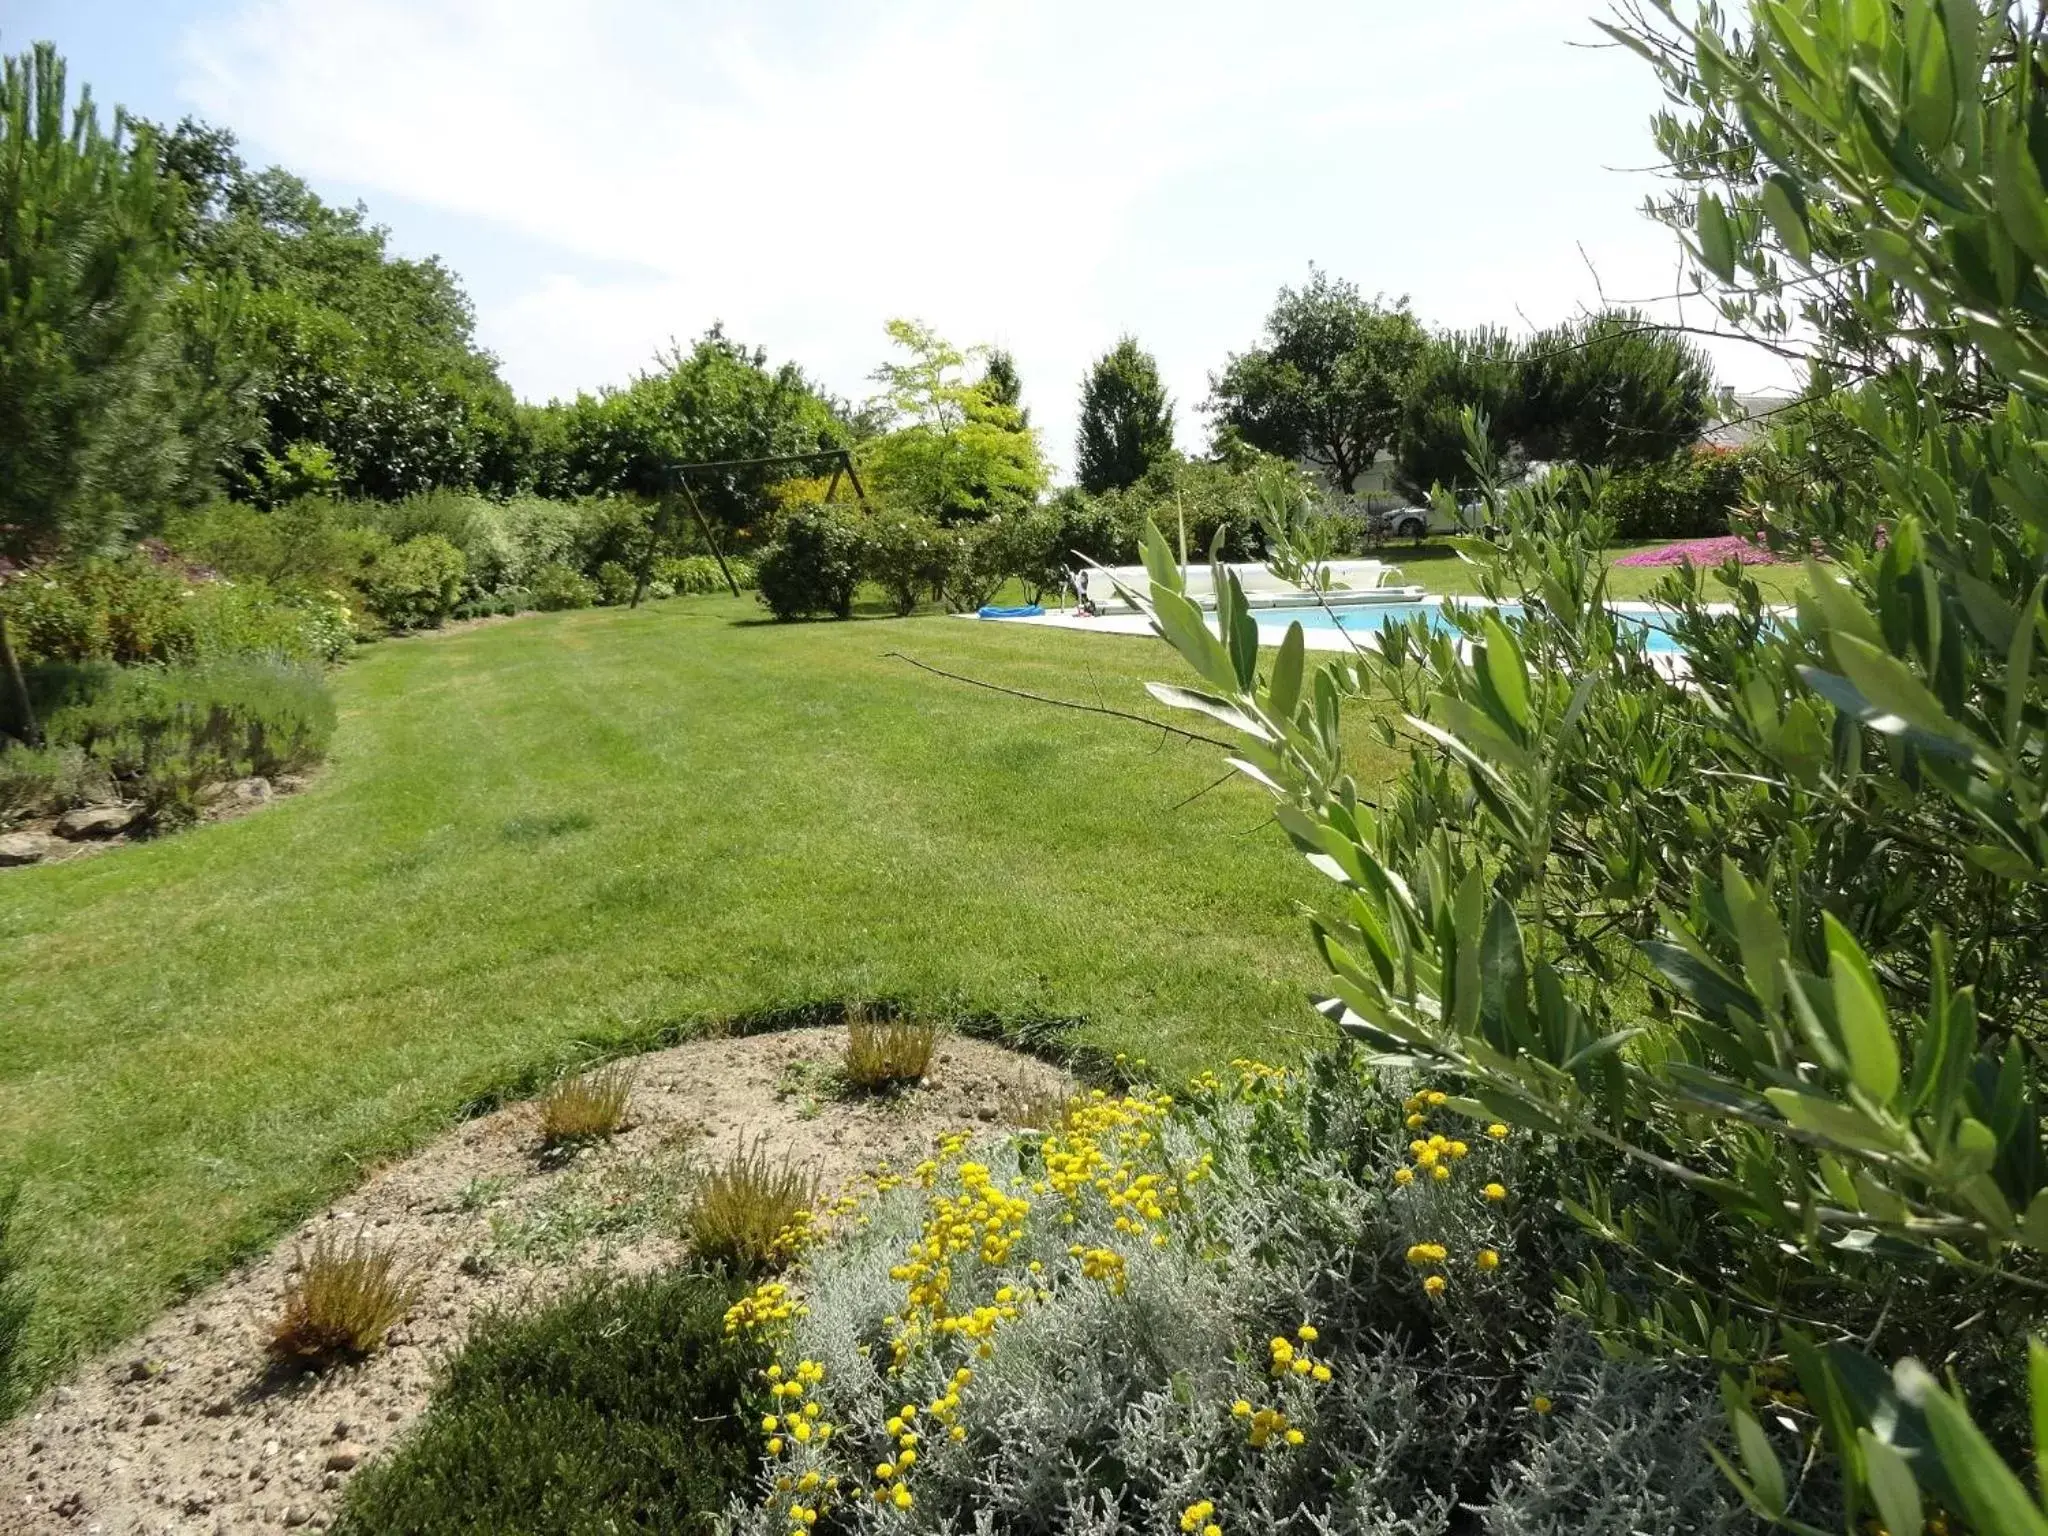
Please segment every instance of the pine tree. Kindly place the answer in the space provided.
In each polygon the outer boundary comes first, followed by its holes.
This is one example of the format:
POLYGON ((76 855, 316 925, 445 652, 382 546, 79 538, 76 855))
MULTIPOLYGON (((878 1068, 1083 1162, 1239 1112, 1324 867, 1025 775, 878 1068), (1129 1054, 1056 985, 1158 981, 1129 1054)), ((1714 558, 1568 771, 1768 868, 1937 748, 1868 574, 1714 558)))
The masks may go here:
POLYGON ((1131 486, 1173 451, 1173 413, 1154 359, 1128 334, 1093 365, 1083 385, 1077 448, 1077 472, 1080 486, 1092 495, 1131 486))
POLYGON ((0 75, 0 555, 23 558, 101 547, 126 533, 128 520, 186 477, 189 457, 169 379, 179 362, 177 344, 162 316, 176 271, 180 187, 157 173, 155 145, 146 129, 130 138, 125 118, 104 131, 87 91, 67 119, 64 63, 47 43, 7 61, 0 75))

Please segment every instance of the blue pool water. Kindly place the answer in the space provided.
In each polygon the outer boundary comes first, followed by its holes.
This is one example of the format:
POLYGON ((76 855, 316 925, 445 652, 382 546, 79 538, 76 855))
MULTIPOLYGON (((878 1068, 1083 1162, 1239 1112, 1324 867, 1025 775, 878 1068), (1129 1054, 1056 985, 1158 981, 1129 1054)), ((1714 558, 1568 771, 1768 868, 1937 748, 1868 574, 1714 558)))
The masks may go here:
MULTIPOLYGON (((1260 625, 1284 630, 1288 622, 1299 622, 1305 631, 1341 630, 1346 633, 1372 633, 1395 621, 1421 619, 1435 630, 1448 631, 1453 627, 1445 616, 1444 605, 1434 602, 1376 604, 1330 610, 1317 608, 1265 610, 1257 614, 1260 625)), ((1671 615, 1655 610, 1617 610, 1617 618, 1644 631, 1646 650, 1653 654, 1677 654, 1681 648, 1669 630, 1671 615)), ((1521 604, 1500 604, 1497 609, 1505 617, 1520 617, 1521 604)))

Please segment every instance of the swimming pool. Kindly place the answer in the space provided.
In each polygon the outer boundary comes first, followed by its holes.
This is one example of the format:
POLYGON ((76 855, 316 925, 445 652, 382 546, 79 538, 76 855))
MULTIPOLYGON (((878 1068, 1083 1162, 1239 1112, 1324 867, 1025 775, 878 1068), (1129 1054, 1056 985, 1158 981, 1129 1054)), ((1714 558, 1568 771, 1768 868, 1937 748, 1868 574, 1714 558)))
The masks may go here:
MULTIPOLYGON (((1454 628, 1444 612, 1450 602, 1431 601, 1410 603, 1373 604, 1334 609, 1312 608, 1261 611, 1256 616, 1261 627, 1283 635, 1289 622, 1299 623, 1306 633, 1374 634, 1393 622, 1420 619, 1434 630, 1449 632, 1454 628)), ((1682 649, 1670 630, 1673 614, 1649 604, 1616 604, 1611 607, 1617 618, 1643 632, 1645 649, 1649 654, 1676 655, 1682 649)), ((1471 608, 1495 606, 1504 617, 1521 617, 1523 605, 1515 603, 1492 605, 1473 603, 1459 605, 1471 608)))

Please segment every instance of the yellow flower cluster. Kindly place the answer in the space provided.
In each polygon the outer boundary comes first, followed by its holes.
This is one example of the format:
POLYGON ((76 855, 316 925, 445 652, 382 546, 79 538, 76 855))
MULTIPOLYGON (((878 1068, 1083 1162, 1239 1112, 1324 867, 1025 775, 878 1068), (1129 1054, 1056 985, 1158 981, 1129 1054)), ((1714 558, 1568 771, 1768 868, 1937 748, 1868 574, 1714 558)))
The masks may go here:
POLYGON ((1297 1342, 1277 1336, 1270 1341, 1269 1348, 1271 1374, 1277 1378, 1292 1376, 1307 1378, 1321 1384, 1331 1380, 1332 1372, 1328 1365, 1314 1358, 1308 1347, 1319 1339, 1319 1333, 1312 1325, 1303 1324, 1297 1332, 1297 1342))
POLYGON ((1186 1506, 1180 1517, 1180 1530, 1193 1536, 1222 1536, 1221 1526, 1213 1521, 1214 1511, 1213 1501, 1201 1500, 1186 1506))
POLYGON ((730 1335, 746 1332, 751 1334, 806 1313, 807 1309, 793 1298, 787 1285, 778 1281, 767 1281, 732 1305, 724 1315, 725 1332, 730 1335))
MULTIPOLYGON (((891 1344, 893 1364, 901 1366, 919 1339, 933 1333, 963 1336, 976 1342, 979 1354, 990 1353, 988 1337, 1000 1323, 1017 1317, 1016 1296, 999 1297, 996 1306, 977 1306, 957 1315, 951 1304, 955 1260, 970 1253, 989 1266, 1001 1265, 1023 1237, 1032 1202, 998 1188, 985 1165, 967 1160, 957 1165, 958 1195, 935 1191, 921 1235, 911 1243, 904 1262, 890 1268, 891 1279, 907 1286, 904 1308, 891 1344)), ((940 1159, 920 1164, 913 1177, 922 1187, 935 1190, 945 1163, 965 1148, 965 1135, 948 1137, 940 1143, 940 1159)))
MULTIPOLYGON (((786 1374, 781 1364, 772 1365, 764 1372, 776 1410, 761 1419, 765 1453, 771 1460, 807 1447, 823 1447, 833 1436, 837 1427, 825 1419, 817 1391, 826 1377, 821 1363, 805 1358, 786 1374)), ((790 1536, 806 1536, 838 1488, 838 1478, 809 1467, 798 1473, 785 1473, 775 1478, 776 1499, 785 1500, 790 1536)))
MULTIPOLYGON (((1419 1134, 1408 1145, 1409 1162, 1393 1171, 1394 1184, 1405 1189, 1424 1177, 1432 1184, 1449 1184, 1455 1167, 1472 1153, 1468 1143, 1427 1129, 1431 1113, 1449 1104, 1449 1096, 1440 1090, 1424 1090, 1410 1096, 1403 1104, 1406 1127, 1419 1134)), ((1419 1243, 1408 1249, 1408 1263, 1433 1269, 1448 1262, 1448 1250, 1439 1243, 1419 1243)), ((1490 1248, 1481 1248, 1474 1255, 1475 1266, 1485 1274, 1499 1269, 1502 1255, 1490 1248)), ((1432 1272, 1423 1278, 1422 1287, 1431 1297, 1441 1297, 1449 1283, 1444 1274, 1432 1272)), ((1507 1200, 1507 1189, 1497 1181, 1488 1181, 1479 1191, 1487 1201, 1498 1204, 1507 1200)), ((1497 1143, 1511 1135, 1508 1125, 1496 1121, 1486 1126, 1486 1135, 1497 1143)))
POLYGON ((1285 1096, 1289 1083, 1289 1074, 1286 1069, 1274 1067, 1254 1059, 1236 1058, 1230 1064, 1240 1075, 1239 1091, 1249 1096, 1260 1091, 1269 1091, 1275 1096, 1285 1096))
POLYGON ((1265 1449, 1277 1433, 1287 1446, 1298 1446, 1305 1442, 1305 1433, 1290 1424, 1287 1414, 1278 1407, 1254 1407, 1248 1400, 1240 1399, 1233 1404, 1233 1416, 1247 1423, 1249 1444, 1255 1449, 1265 1449))
POLYGON ((1115 1294, 1122 1295, 1126 1285, 1126 1262, 1123 1256, 1114 1250, 1102 1247, 1086 1248, 1074 1244, 1069 1250, 1070 1256, 1081 1260, 1081 1271, 1085 1278, 1101 1281, 1115 1294))
MULTIPOLYGON (((922 1439, 916 1425, 919 1411, 915 1404, 906 1404, 886 1422, 885 1431, 894 1442, 896 1448, 891 1457, 880 1462, 873 1469, 877 1484, 871 1494, 877 1503, 885 1502, 900 1510, 909 1510, 915 1502, 913 1493, 902 1480, 917 1463, 922 1439)), ((958 1377, 947 1395, 957 1407, 957 1386, 965 1382, 958 1377)), ((940 1399, 933 1403, 933 1412, 937 1415, 940 1399)))

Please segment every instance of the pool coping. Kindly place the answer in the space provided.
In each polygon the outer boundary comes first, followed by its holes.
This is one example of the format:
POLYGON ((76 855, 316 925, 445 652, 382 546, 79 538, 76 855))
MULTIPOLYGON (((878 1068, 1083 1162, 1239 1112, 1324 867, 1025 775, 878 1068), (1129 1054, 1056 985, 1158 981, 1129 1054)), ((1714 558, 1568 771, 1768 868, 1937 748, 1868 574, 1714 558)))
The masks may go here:
MULTIPOLYGON (((1138 612, 1086 615, 1073 610, 1053 610, 1040 615, 982 619, 978 614, 966 613, 956 617, 1008 625, 1030 625, 1065 629, 1087 633, 1155 637, 1149 616, 1138 612)), ((1334 626, 1328 629, 1303 628, 1304 648, 1319 651, 1348 651, 1376 645, 1378 631, 1350 631, 1334 626)), ((1277 645, 1286 633, 1289 610, 1253 610, 1262 644, 1277 645)), ((1612 612, 1627 615, 1644 615, 1671 611, 1668 606, 1639 600, 1616 600, 1607 605, 1612 612)), ((1471 607, 1500 606, 1488 598, 1437 595, 1419 601, 1411 606, 1456 604, 1471 607)), ((1675 673, 1688 670, 1682 652, 1651 653, 1652 662, 1675 673)), ((1732 603, 1709 603, 1703 606, 1708 614, 1729 615, 1738 611, 1732 603)), ((1781 615, 1792 613, 1792 608, 1773 608, 1767 611, 1781 615)), ((1214 610, 1207 615, 1214 628, 1214 610)), ((1324 611, 1309 605, 1301 605, 1313 611, 1324 611)))

